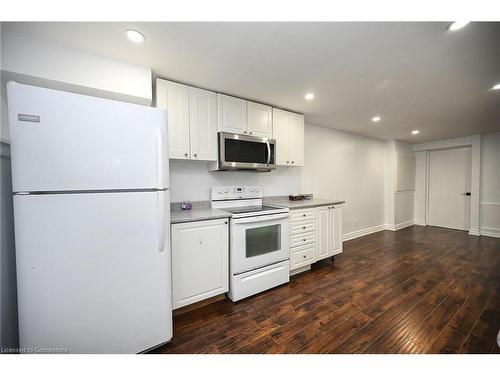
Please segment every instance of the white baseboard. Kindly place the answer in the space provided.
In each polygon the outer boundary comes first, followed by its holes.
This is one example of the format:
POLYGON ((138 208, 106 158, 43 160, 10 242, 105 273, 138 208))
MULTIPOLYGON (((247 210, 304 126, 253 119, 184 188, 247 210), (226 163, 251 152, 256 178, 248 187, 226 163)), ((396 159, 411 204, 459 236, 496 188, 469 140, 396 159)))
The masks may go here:
POLYGON ((387 229, 386 228, 384 224, 376 226, 367 228, 347 233, 342 234, 342 240, 345 241, 360 237, 377 232, 387 229))
POLYGON ((426 220, 415 220, 414 224, 417 225, 421 226, 425 226, 427 225, 425 221, 426 220))
POLYGON ((385 225, 385 229, 393 231, 397 231, 397 230, 405 228, 411 226, 415 224, 414 220, 411 220, 404 222, 396 224, 397 225, 387 224, 385 225))
POLYGON ((482 236, 486 236, 491 237, 500 238, 500 229, 498 228, 486 227, 482 227, 480 230, 480 235, 482 236))
POLYGON ((481 231, 478 229, 470 229, 468 233, 470 235, 479 236, 481 235, 481 231))

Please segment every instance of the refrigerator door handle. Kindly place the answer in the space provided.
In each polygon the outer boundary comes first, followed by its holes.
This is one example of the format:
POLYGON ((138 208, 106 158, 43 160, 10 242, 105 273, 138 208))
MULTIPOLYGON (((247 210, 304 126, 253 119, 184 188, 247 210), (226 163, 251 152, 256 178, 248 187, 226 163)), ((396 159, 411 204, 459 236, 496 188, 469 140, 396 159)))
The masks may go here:
POLYGON ((164 166, 163 165, 164 158, 163 151, 163 133, 161 129, 157 129, 157 141, 158 163, 157 161, 158 169, 158 181, 159 187, 165 187, 164 185, 163 170, 164 166))
POLYGON ((166 232, 165 223, 165 200, 164 196, 165 194, 164 192, 160 192, 158 193, 158 197, 159 221, 159 247, 158 251, 161 252, 165 251, 164 250, 165 244, 165 230, 166 232))

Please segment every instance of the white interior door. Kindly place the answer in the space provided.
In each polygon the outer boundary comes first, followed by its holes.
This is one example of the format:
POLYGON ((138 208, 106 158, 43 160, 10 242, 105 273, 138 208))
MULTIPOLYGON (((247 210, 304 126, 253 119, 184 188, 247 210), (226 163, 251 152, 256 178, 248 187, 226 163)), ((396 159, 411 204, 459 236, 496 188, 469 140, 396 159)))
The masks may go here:
POLYGON ((455 149, 434 151, 430 152, 429 167, 428 224, 434 226, 444 227, 453 229, 468 230, 470 221, 470 196, 465 194, 470 192, 471 174, 471 148, 462 148, 460 149, 455 149))
POLYGON ((171 310, 171 293, 168 192, 137 192, 127 193, 61 194, 47 195, 16 195, 14 199, 20 347, 66 348, 72 353, 136 353, 165 342, 172 336, 171 310))

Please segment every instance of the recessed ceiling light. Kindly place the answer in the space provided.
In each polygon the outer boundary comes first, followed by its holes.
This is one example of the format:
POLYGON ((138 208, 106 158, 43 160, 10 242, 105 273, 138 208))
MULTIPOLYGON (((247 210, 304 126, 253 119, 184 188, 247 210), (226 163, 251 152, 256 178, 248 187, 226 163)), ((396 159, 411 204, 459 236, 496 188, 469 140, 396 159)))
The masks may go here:
POLYGON ((419 130, 414 130, 410 133, 413 135, 415 135, 419 134, 419 130))
POLYGON ((496 84, 492 87, 492 90, 500 90, 500 83, 498 83, 496 84))
POLYGON ((449 31, 455 31, 461 29, 470 23, 469 21, 456 21, 452 23, 451 23, 448 28, 449 31))
POLYGON ((315 97, 313 93, 308 93, 305 95, 305 99, 309 101, 314 99, 314 97, 315 97))
POLYGON ((376 116, 372 117, 371 121, 374 122, 378 122, 382 119, 381 118, 380 116, 376 116))
POLYGON ((125 32, 129 40, 135 43, 141 43, 143 42, 145 38, 143 34, 138 31, 131 29, 127 29, 125 32))

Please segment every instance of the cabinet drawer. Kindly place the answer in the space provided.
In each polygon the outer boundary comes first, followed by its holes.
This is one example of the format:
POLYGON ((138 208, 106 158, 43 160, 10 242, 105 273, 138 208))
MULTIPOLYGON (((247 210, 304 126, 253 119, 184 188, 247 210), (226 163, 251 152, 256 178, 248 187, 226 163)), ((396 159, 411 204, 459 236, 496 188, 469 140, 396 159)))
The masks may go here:
POLYGON ((305 266, 314 262, 314 246, 309 245, 305 246, 298 247, 294 249, 290 256, 291 261, 290 268, 292 270, 301 267, 305 266))
POLYGON ((314 220, 315 218, 315 211, 314 209, 312 210, 302 210, 294 212, 290 214, 290 222, 296 222, 301 221, 314 220))
POLYGON ((309 221, 299 222, 295 222, 290 224, 290 233, 291 235, 308 232, 315 231, 316 229, 316 222, 313 220, 307 220, 309 221))
POLYGON ((313 243, 316 241, 316 237, 315 232, 309 232, 301 234, 296 234, 291 236, 290 247, 294 247, 313 243))

